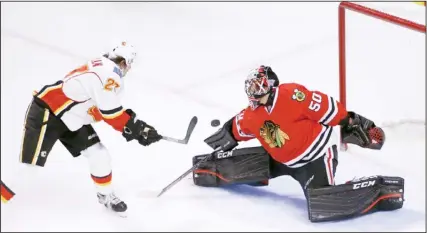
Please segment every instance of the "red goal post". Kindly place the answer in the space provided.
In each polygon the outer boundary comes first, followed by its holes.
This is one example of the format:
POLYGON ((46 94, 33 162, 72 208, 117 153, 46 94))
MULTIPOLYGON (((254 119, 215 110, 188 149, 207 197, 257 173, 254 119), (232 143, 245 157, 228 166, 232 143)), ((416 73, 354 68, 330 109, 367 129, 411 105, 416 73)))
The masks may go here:
MULTIPOLYGON (((347 89, 346 82, 347 84, 346 63, 346 10, 352 11, 390 23, 403 27, 410 29, 417 32, 426 33, 426 26, 403 18, 371 8, 358 4, 350 2, 341 2, 339 5, 338 15, 339 17, 339 79, 339 94, 340 102, 345 106, 347 106, 347 89)), ((347 145, 342 143, 340 148, 343 150, 347 150, 347 145)))

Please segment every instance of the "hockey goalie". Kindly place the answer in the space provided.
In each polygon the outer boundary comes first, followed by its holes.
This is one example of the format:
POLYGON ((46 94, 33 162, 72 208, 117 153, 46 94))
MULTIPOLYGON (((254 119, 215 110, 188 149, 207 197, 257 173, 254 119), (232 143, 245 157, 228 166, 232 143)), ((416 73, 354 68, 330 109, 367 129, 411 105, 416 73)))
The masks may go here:
POLYGON ((356 145, 367 149, 380 150, 385 141, 384 131, 371 120, 355 112, 347 111, 344 106, 333 98, 321 92, 308 90, 305 86, 295 83, 280 84, 277 76, 269 66, 260 66, 250 72, 245 82, 245 89, 250 105, 225 123, 217 132, 205 139, 205 142, 218 153, 193 156, 193 164, 197 163, 208 156, 212 157, 200 164, 193 172, 193 181, 197 186, 214 187, 230 184, 244 184, 256 186, 268 185, 269 180, 280 176, 289 175, 301 185, 307 201, 309 220, 313 222, 340 220, 382 210, 394 210, 402 208, 404 199, 404 179, 400 177, 373 176, 357 179, 341 184, 335 184, 335 173, 338 163, 337 137, 333 131, 333 126, 339 126, 342 142, 356 145), (240 141, 246 141, 256 138, 263 146, 235 149, 240 141))

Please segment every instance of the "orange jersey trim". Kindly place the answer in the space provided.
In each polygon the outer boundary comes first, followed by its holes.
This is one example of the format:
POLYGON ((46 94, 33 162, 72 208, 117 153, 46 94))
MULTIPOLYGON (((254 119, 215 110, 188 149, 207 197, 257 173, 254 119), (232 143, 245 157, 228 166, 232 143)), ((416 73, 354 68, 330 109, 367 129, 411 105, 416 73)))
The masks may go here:
POLYGON ((48 105, 50 109, 56 116, 60 117, 67 111, 77 104, 80 103, 71 99, 66 96, 62 89, 63 83, 62 81, 58 81, 58 82, 52 85, 45 86, 36 96, 48 105))
POLYGON ((124 108, 121 106, 120 107, 110 110, 99 110, 103 120, 110 125, 115 129, 118 131, 123 132, 123 129, 129 120, 130 119, 130 115, 129 114, 125 112, 124 108))
POLYGON ((91 177, 96 184, 104 186, 105 185, 107 185, 111 183, 112 179, 112 173, 111 173, 106 176, 102 177, 98 177, 93 175, 91 175, 91 177))
POLYGON ((1 183, 1 200, 5 203, 6 203, 10 200, 15 196, 15 193, 10 189, 2 182, 1 183))

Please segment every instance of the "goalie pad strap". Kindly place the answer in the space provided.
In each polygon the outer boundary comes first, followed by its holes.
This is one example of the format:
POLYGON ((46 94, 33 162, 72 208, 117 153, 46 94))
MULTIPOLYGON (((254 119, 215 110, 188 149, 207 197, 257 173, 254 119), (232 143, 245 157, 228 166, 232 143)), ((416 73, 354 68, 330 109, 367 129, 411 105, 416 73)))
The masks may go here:
MULTIPOLYGON (((199 167, 193 171, 193 180, 196 185, 208 187, 215 187, 227 184, 242 183, 248 183, 268 180, 270 175, 269 170, 269 154, 261 147, 251 147, 249 148, 237 149, 226 152, 218 152, 214 154, 211 159, 199 165, 199 167)), ((193 165, 207 156, 210 154, 205 154, 193 157, 193 165)))

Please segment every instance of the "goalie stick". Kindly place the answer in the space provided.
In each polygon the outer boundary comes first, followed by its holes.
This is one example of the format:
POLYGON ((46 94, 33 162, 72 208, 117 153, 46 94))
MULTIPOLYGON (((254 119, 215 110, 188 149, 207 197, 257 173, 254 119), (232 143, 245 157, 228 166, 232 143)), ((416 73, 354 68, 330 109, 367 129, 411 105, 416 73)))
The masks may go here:
POLYGON ((171 137, 166 136, 162 136, 163 141, 164 140, 173 142, 183 144, 187 144, 196 125, 198 121, 198 119, 195 115, 191 120, 187 129, 186 135, 184 139, 178 139, 171 137))
POLYGON ((199 165, 204 162, 211 158, 214 154, 222 149, 222 147, 217 147, 212 153, 201 160, 194 165, 188 170, 179 177, 169 184, 169 185, 162 189, 162 191, 156 196, 159 197, 164 193, 170 189, 172 187, 179 182, 189 174, 199 167, 199 165))

